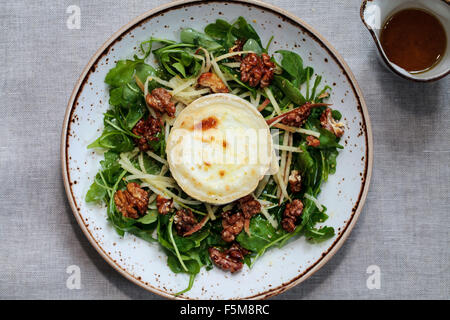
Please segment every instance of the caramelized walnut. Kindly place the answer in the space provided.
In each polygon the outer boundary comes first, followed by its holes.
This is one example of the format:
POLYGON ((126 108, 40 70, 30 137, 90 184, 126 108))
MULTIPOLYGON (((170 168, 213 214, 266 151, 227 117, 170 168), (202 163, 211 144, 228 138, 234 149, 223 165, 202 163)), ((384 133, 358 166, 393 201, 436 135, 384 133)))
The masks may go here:
POLYGON ((231 247, 225 251, 220 251, 219 249, 212 247, 208 249, 211 260, 218 266, 225 271, 229 271, 233 273, 241 269, 242 269, 244 256, 249 253, 249 252, 241 247, 237 243, 233 243, 231 247))
POLYGON ((173 207, 173 199, 167 199, 159 195, 158 195, 156 199, 156 204, 159 214, 164 215, 165 215, 171 211, 173 207))
POLYGON ((239 202, 239 207, 243 213, 245 218, 250 218, 260 212, 261 212, 261 204, 250 194, 238 200, 239 202))
POLYGON ((250 219, 255 215, 261 212, 261 204, 252 196, 254 195, 248 195, 238 200, 240 209, 243 213, 244 217, 244 229, 246 233, 250 235, 250 231, 249 229, 250 223, 250 219))
POLYGON ((214 93, 227 93, 229 92, 228 88, 219 77, 215 74, 210 72, 206 72, 206 73, 201 74, 197 81, 198 85, 205 87, 209 87, 214 93))
POLYGON ((147 210, 149 198, 148 193, 144 190, 136 183, 128 183, 127 190, 118 190, 114 195, 114 199, 115 205, 118 211, 121 212, 124 217, 136 219, 145 214, 147 210))
POLYGON ((296 199, 292 201, 293 202, 287 204, 285 210, 283 214, 283 218, 281 222, 282 227, 285 231, 289 232, 293 232, 295 230, 298 217, 300 217, 302 213, 303 209, 303 204, 301 200, 296 199))
POLYGON ((262 54, 260 58, 256 53, 250 53, 242 60, 240 68, 241 74, 241 80, 244 82, 248 82, 250 86, 255 87, 259 85, 262 88, 267 87, 273 79, 274 75, 275 64, 270 60, 270 56, 265 53, 262 54))
POLYGON ((282 123, 289 126, 297 127, 301 127, 305 122, 311 113, 311 103, 307 102, 307 103, 303 105, 294 111, 286 115, 281 121, 281 123, 282 123))
POLYGON ((313 136, 307 136, 306 141, 308 146, 315 147, 319 147, 320 145, 320 140, 313 136))
POLYGON ((339 138, 343 136, 344 132, 344 124, 340 122, 336 122, 332 116, 332 111, 330 108, 326 108, 328 109, 325 109, 320 118, 320 122, 322 127, 331 132, 337 137, 339 138))
MULTIPOLYGON (((234 46, 229 49, 229 53, 239 52, 243 50, 243 47, 245 43, 245 40, 241 39, 237 39, 234 44, 234 46)), ((242 61, 242 54, 238 54, 234 56, 231 58, 239 62, 242 61)))
POLYGON ((197 221, 192 212, 190 209, 186 209, 182 208, 175 213, 174 220, 175 228, 180 236, 183 236, 193 228, 197 223, 197 221))
POLYGON ((150 149, 150 147, 148 144, 149 141, 155 141, 159 139, 155 136, 161 131, 161 121, 150 116, 147 120, 140 119, 135 126, 132 131, 136 135, 141 136, 141 138, 135 139, 135 141, 141 151, 146 151, 150 149))
POLYGON ((270 56, 268 54, 264 53, 261 55, 264 68, 263 76, 262 77, 260 83, 260 87, 263 88, 268 87, 271 82, 273 79, 274 75, 275 65, 271 60, 270 56))
POLYGON ((185 237, 189 236, 198 231, 201 230, 208 220, 209 216, 205 216, 199 223, 190 209, 181 209, 176 212, 174 218, 174 222, 177 233, 181 236, 185 237))
POLYGON ((195 225, 188 231, 183 234, 183 237, 189 236, 198 231, 202 229, 202 228, 206 223, 208 221, 209 217, 206 215, 200 222, 195 225))
POLYGON ((175 104, 171 100, 172 96, 166 89, 162 88, 154 88, 151 93, 147 94, 146 99, 146 103, 156 111, 156 112, 161 114, 165 112, 169 117, 174 117, 176 108, 175 109, 175 104))
POLYGON ((291 192, 293 193, 297 193, 301 191, 301 176, 298 170, 292 170, 290 175, 289 176, 288 180, 291 192))
POLYGON ((227 251, 228 255, 233 258, 236 259, 243 260, 245 255, 249 254, 249 251, 240 246, 239 243, 235 242, 234 242, 227 251))
POLYGON ((244 226, 244 217, 242 213, 238 212, 233 214, 230 210, 222 213, 222 222, 223 230, 221 234, 222 239, 227 242, 231 242, 235 240, 235 238, 242 230, 244 226))

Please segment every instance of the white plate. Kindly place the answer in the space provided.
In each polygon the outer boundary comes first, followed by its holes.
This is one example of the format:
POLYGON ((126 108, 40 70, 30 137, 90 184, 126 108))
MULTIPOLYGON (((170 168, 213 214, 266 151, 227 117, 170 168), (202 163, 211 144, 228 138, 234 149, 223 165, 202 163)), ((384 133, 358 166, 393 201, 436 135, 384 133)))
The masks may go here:
POLYGON ((210 271, 202 270, 196 279, 192 290, 180 297, 192 299, 220 299, 265 298, 282 292, 306 279, 327 262, 347 238, 361 211, 368 189, 372 166, 372 135, 366 106, 353 74, 343 60, 327 41, 306 23, 286 12, 271 5, 253 1, 211 2, 194 0, 173 2, 146 13, 123 27, 100 48, 88 64, 75 87, 67 108, 62 134, 61 155, 64 182, 68 198, 76 218, 86 236, 103 258, 125 277, 146 289, 166 297, 185 288, 188 282, 188 275, 172 273, 166 263, 166 255, 157 244, 150 244, 129 234, 122 239, 107 222, 105 207, 88 204, 84 201, 85 195, 98 169, 102 155, 86 148, 103 130, 103 114, 108 108, 108 91, 104 81, 105 75, 118 59, 132 58, 138 44, 152 36, 177 40, 181 27, 191 27, 199 30, 219 18, 230 20, 243 16, 252 23, 265 44, 274 35, 271 52, 280 49, 293 50, 301 55, 305 65, 310 65, 325 79, 332 89, 331 99, 333 107, 341 111, 346 127, 346 133, 342 140, 345 147, 340 153, 336 173, 324 184, 319 199, 328 209, 330 217, 326 224, 334 227, 337 233, 334 238, 320 244, 309 244, 302 238, 293 241, 281 249, 275 248, 267 252, 250 270, 245 265, 242 271, 232 275, 215 268, 210 271))

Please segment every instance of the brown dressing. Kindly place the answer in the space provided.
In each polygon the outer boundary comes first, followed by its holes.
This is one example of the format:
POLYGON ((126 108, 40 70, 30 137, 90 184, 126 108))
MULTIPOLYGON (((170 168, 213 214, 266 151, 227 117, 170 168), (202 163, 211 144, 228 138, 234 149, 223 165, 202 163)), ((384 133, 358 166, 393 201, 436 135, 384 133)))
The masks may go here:
POLYGON ((447 46, 447 39, 445 31, 439 20, 428 12, 418 9, 406 9, 396 13, 388 19, 381 30, 380 41, 386 55, 390 61, 411 73, 417 73, 427 71, 437 64, 444 54, 447 46))

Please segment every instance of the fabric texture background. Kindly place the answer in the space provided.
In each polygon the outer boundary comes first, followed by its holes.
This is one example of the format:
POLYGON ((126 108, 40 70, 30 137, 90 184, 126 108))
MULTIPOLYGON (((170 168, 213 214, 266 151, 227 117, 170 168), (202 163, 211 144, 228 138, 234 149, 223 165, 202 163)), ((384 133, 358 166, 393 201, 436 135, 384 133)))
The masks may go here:
MULTIPOLYGON (((59 146, 62 123, 67 102, 78 77, 94 52, 119 28, 138 15, 168 1, 26 1, 2 1, 0 17, 0 57, 3 68, 0 77, 0 299, 160 299, 157 295, 150 293, 128 281, 110 267, 90 245, 73 217, 65 194, 61 175, 59 146), (71 4, 81 8, 81 27, 78 31, 66 28, 67 8, 71 4), (68 290, 66 267, 77 264, 81 271, 81 290, 68 290)), ((312 25, 340 52, 354 73, 365 96, 372 123, 374 138, 374 167, 371 186, 366 203, 358 222, 345 244, 323 268, 306 281, 273 299, 450 299, 450 293, 450 100, 450 77, 431 84, 412 83, 396 77, 378 62, 375 47, 359 16, 360 0, 302 0, 269 1, 289 11, 312 25), (366 283, 368 277, 367 268, 372 265, 379 266, 381 274, 381 288, 369 290, 366 283)))

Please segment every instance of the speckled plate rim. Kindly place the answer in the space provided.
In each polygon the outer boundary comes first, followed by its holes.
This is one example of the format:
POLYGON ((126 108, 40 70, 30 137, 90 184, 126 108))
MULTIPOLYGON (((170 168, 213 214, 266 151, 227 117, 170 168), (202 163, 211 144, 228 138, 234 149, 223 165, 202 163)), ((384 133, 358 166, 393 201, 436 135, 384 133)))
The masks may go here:
POLYGON ((319 34, 316 30, 299 18, 280 8, 257 0, 237 0, 229 1, 213 0, 209 1, 201 0, 179 0, 165 4, 153 9, 134 19, 114 33, 96 52, 83 70, 73 90, 67 106, 62 128, 60 150, 62 174, 66 193, 70 205, 77 222, 90 243, 106 262, 127 279, 145 289, 166 298, 173 299, 186 299, 186 297, 175 297, 171 294, 141 281, 119 266, 104 250, 95 239, 88 229, 83 220, 72 191, 68 166, 68 141, 71 117, 75 108, 75 103, 90 73, 95 70, 96 63, 109 49, 112 45, 130 31, 153 16, 179 7, 190 6, 207 2, 233 2, 251 6, 270 11, 282 17, 291 23, 303 29, 331 55, 347 77, 358 101, 362 117, 366 140, 366 160, 364 176, 358 199, 350 217, 343 231, 330 246, 326 252, 308 269, 289 281, 275 288, 241 299, 265 299, 281 293, 304 281, 325 265, 344 243, 354 226, 360 214, 365 202, 369 188, 371 178, 373 162, 373 136, 368 111, 360 88, 352 72, 344 60, 331 44, 319 34))

